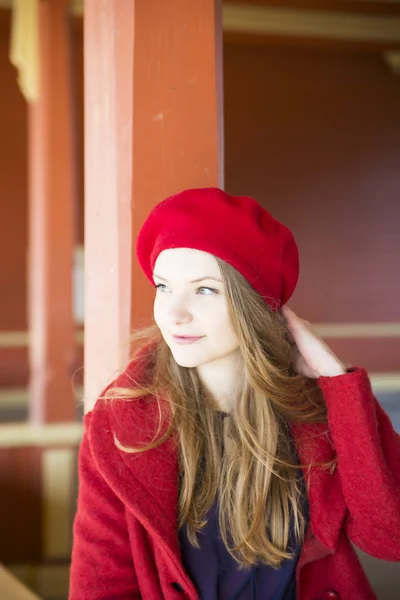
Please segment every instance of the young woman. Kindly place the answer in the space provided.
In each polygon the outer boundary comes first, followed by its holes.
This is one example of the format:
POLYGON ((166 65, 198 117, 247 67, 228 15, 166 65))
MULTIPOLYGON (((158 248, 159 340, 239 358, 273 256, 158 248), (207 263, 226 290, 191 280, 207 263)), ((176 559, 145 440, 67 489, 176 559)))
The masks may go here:
POLYGON ((373 600, 374 595, 351 543, 381 559, 400 561, 400 439, 372 393, 367 373, 361 368, 345 369, 341 362, 301 319, 285 306, 296 286, 299 270, 297 249, 292 233, 250 198, 231 196, 218 189, 187 190, 162 202, 150 213, 138 237, 137 254, 141 267, 156 289, 154 307, 155 331, 147 332, 141 347, 122 375, 106 391, 85 419, 85 432, 80 451, 80 485, 71 568, 70 600, 296 600, 373 600))

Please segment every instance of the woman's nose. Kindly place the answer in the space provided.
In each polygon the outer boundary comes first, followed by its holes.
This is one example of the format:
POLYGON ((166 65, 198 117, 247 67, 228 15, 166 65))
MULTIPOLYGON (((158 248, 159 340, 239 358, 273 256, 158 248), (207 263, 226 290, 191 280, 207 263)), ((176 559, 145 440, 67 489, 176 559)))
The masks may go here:
POLYGON ((192 316, 189 308, 187 304, 184 299, 176 299, 171 305, 168 312, 168 315, 172 322, 176 324, 181 323, 188 323, 192 320, 192 316))

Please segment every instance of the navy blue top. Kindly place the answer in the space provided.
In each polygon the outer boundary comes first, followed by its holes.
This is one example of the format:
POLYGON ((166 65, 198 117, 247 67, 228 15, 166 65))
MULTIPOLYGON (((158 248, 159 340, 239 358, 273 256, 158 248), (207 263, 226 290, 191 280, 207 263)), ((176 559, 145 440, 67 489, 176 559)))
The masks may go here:
MULTIPOLYGON (((218 518, 218 498, 207 515, 207 524, 203 530, 197 534, 200 545, 199 549, 193 547, 187 537, 186 526, 179 529, 182 562, 198 592, 201 600, 296 600, 296 584, 295 571, 298 557, 301 549, 296 543, 292 527, 289 542, 289 548, 295 550, 292 558, 284 561, 278 570, 266 565, 260 565, 240 570, 237 564, 226 549, 220 534, 218 518)), ((307 519, 308 504, 305 499, 304 513, 307 519)))

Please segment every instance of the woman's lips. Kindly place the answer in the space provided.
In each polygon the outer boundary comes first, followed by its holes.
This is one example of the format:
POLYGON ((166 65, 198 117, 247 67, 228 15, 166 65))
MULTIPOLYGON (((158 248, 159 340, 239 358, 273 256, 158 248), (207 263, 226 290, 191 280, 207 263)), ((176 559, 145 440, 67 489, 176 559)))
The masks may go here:
POLYGON ((183 336, 179 336, 173 335, 172 337, 175 343, 182 345, 192 344, 198 341, 204 337, 204 336, 195 337, 183 336))

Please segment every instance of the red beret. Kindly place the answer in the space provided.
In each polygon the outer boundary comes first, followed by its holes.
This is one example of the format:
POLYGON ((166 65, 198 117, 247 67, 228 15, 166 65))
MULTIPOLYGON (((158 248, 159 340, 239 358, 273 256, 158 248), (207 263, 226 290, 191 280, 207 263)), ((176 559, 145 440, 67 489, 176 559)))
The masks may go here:
POLYGON ((277 310, 289 300, 295 288, 299 274, 299 261, 297 245, 290 230, 271 216, 266 210, 250 197, 236 197, 216 188, 187 190, 172 196, 155 206, 144 223, 139 233, 136 249, 139 263, 148 279, 152 282, 153 269, 158 255, 166 249, 179 248, 189 248, 201 250, 217 256, 237 269, 273 309, 277 310))

